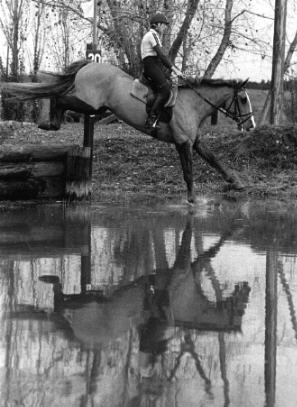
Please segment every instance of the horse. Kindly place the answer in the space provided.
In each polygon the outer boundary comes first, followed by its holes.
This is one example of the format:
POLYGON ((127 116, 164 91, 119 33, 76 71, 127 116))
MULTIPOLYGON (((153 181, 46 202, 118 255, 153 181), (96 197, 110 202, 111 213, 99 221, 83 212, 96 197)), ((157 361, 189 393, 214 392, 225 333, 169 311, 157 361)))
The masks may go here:
POLYGON ((199 130, 206 118, 212 115, 217 111, 222 111, 236 122, 239 128, 247 130, 255 128, 255 124, 250 99, 245 87, 246 81, 241 81, 214 79, 206 79, 198 80, 191 78, 185 79, 178 89, 178 93, 169 123, 160 121, 156 132, 152 135, 145 125, 147 115, 145 102, 134 97, 130 92, 135 79, 117 67, 110 64, 85 61, 78 61, 68 67, 64 73, 48 73, 48 79, 44 74, 42 83, 2 83, 1 87, 10 94, 20 99, 50 99, 50 103, 43 103, 38 124, 39 128, 46 130, 56 130, 60 128, 64 111, 70 110, 88 115, 101 114, 108 109, 114 113, 117 117, 136 129, 161 141, 174 144, 178 153, 187 189, 187 199, 189 203, 195 203, 193 180, 193 151, 195 151, 229 183, 230 189, 243 190, 245 186, 236 173, 223 165, 216 157, 201 141, 199 137, 199 130))

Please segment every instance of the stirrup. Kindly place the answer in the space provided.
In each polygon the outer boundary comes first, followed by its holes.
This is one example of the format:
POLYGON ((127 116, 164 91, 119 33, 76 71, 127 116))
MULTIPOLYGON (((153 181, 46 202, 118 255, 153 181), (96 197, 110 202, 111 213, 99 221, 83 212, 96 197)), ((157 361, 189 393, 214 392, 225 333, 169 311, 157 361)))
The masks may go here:
POLYGON ((156 116, 155 120, 154 120, 152 125, 150 126, 154 129, 157 129, 158 127, 158 122, 159 118, 160 117, 156 116))
POLYGON ((155 116, 148 116, 145 123, 145 127, 150 128, 154 127, 154 125, 155 127, 158 119, 157 116, 153 115, 155 116))
POLYGON ((158 127, 158 123, 160 118, 160 113, 156 113, 158 114, 154 114, 150 116, 150 115, 148 116, 146 122, 146 126, 154 128, 156 128, 158 127))

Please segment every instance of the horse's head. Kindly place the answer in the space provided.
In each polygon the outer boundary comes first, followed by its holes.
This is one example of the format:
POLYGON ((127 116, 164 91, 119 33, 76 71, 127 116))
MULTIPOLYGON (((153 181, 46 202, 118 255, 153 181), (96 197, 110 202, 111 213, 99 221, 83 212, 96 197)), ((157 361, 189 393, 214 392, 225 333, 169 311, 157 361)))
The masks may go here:
POLYGON ((248 131, 256 127, 255 121, 249 96, 246 90, 245 86, 248 80, 248 79, 235 84, 233 90, 233 94, 227 102, 225 106, 225 110, 228 116, 237 122, 238 129, 242 130, 244 129, 248 131))

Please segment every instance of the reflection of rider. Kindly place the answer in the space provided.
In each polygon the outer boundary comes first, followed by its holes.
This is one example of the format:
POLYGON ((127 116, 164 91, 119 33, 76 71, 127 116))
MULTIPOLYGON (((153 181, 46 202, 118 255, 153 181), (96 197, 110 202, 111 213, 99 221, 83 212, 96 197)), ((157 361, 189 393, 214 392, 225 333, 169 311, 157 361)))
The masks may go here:
POLYGON ((150 111, 146 124, 147 128, 154 128, 156 125, 157 117, 158 113, 168 99, 170 94, 170 84, 166 77, 165 71, 165 67, 171 72, 173 65, 169 58, 163 53, 160 37, 168 24, 167 18, 162 13, 157 13, 150 18, 150 29, 144 36, 141 43, 141 54, 144 70, 144 75, 152 81, 154 89, 157 93, 157 96, 150 111))
POLYGON ((164 378, 159 368, 160 356, 166 352, 168 343, 170 339, 166 333, 168 325, 168 317, 169 299, 166 287, 168 280, 167 276, 160 281, 156 279, 156 275, 150 275, 145 277, 145 283, 144 287, 145 291, 144 304, 144 309, 145 322, 138 327, 139 337, 139 371, 140 375, 139 390, 139 394, 133 401, 133 407, 146 406, 155 406, 162 395, 164 390, 164 378))
POLYGON ((144 311, 147 316, 145 323, 139 326, 139 349, 141 378, 150 377, 153 373, 155 364, 157 357, 165 352, 167 348, 168 338, 166 338, 166 329, 168 325, 168 315, 169 301, 168 292, 166 288, 168 281, 168 276, 160 281, 155 279, 155 275, 149 275, 145 284, 144 311))

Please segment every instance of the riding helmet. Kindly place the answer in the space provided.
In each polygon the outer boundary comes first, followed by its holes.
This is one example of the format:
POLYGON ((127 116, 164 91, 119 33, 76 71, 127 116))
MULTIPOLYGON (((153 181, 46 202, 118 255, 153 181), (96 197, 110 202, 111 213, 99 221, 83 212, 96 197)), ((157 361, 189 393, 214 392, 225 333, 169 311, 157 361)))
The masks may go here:
POLYGON ((150 25, 159 24, 157 23, 162 23, 168 25, 169 23, 165 15, 161 13, 157 13, 153 15, 152 15, 150 19, 150 25))

